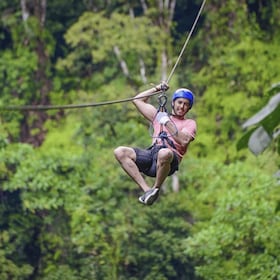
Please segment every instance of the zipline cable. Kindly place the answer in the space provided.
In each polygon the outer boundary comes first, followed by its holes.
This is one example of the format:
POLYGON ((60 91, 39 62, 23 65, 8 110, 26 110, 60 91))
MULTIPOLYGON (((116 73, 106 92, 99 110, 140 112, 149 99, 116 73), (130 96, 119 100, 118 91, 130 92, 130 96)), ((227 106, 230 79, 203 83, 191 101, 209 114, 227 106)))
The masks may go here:
POLYGON ((204 0, 200 8, 195 20, 189 33, 187 39, 186 39, 184 44, 178 57, 175 64, 174 65, 166 82, 169 83, 170 80, 174 73, 176 68, 177 68, 179 62, 182 57, 183 54, 189 41, 196 26, 199 18, 205 5, 206 1, 207 0, 204 0))
MULTIPOLYGON (((127 102, 142 98, 144 97, 133 97, 131 98, 123 99, 108 101, 93 103, 80 104, 60 105, 30 105, 16 106, 18 105, 4 107, 0 106, 0 112, 3 111, 12 111, 16 110, 19 111, 31 111, 50 110, 71 109, 85 108, 90 107, 94 107, 108 105, 127 102)), ((160 91, 148 95, 151 96, 156 95, 160 93, 160 91)))
MULTIPOLYGON (((39 105, 7 106, 0 106, 0 112, 3 111, 32 111, 49 110, 53 110, 74 109, 81 108, 94 107, 114 104, 127 102, 132 101, 139 98, 135 97, 131 97, 133 98, 129 98, 117 100, 107 101, 95 103, 80 104, 60 105, 39 105)), ((206 1, 207 0, 204 0, 201 6, 194 22, 185 42, 177 59, 172 69, 166 82, 169 83, 179 63, 180 59, 181 59, 190 39, 200 16, 205 5, 206 1)), ((159 94, 161 92, 157 92, 155 93, 148 95, 151 96, 159 94)))

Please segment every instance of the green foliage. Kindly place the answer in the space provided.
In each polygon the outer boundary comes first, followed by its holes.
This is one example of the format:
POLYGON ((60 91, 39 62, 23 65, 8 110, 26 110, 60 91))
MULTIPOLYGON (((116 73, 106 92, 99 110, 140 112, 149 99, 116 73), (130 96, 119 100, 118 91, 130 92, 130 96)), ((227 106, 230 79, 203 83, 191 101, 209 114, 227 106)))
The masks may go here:
MULTIPOLYGON (((176 196, 171 196, 171 201, 162 201, 164 208, 159 205, 154 210, 145 208, 137 202, 135 195, 135 187, 127 177, 120 172, 119 168, 114 168, 117 164, 112 158, 112 151, 104 148, 100 150, 88 147, 88 151, 85 155, 78 153, 72 155, 73 149, 67 151, 62 147, 72 139, 61 141, 56 145, 46 142, 41 149, 32 150, 30 146, 19 145, 17 150, 14 145, 8 145, 2 152, 2 158, 10 169, 9 162, 15 162, 13 176, 3 182, 2 189, 6 194, 18 192, 20 202, 17 206, 18 211, 24 211, 28 220, 28 227, 37 226, 41 228, 36 237, 32 235, 34 244, 33 249, 40 250, 41 255, 38 260, 41 264, 37 273, 41 279, 57 279, 63 272, 70 279, 87 279, 87 275, 94 275, 98 278, 105 279, 135 279, 135 274, 144 279, 177 279, 178 275, 192 274, 191 268, 187 263, 184 255, 176 253, 180 248, 180 239, 186 236, 189 228, 183 217, 188 211, 183 204, 179 204, 175 207, 171 207, 176 200, 176 196), (144 250, 147 240, 145 235, 150 232, 151 245, 144 250), (170 223, 168 221, 178 210, 181 214, 170 223), (84 265, 90 258, 92 263, 87 269, 84 265), (158 265, 150 265, 155 259, 158 265), (164 219, 156 221, 161 214, 164 219), (142 248, 142 253, 138 255, 139 247, 142 248)), ((9 230, 15 229, 10 223, 9 230)), ((33 266, 39 265, 34 261, 33 266)))
POLYGON ((278 54, 276 41, 269 43, 247 36, 242 36, 242 40, 238 43, 231 41, 226 42, 222 52, 218 55, 212 56, 208 61, 209 66, 203 67, 199 73, 191 79, 191 83, 196 84, 195 88, 199 96, 197 100, 201 106, 196 110, 198 127, 204 127, 199 133, 198 144, 206 148, 209 152, 222 148, 224 157, 220 160, 226 160, 236 156, 232 144, 237 142, 241 134, 240 126, 245 120, 251 116, 256 109, 261 107, 269 97, 266 88, 277 80, 278 74, 275 70, 278 66, 279 62, 276 58, 278 54))
MULTIPOLYGON (((21 49, 18 54, 11 51, 7 51, 3 53, 0 58, 0 86, 2 90, 1 93, 1 106, 5 107, 12 104, 17 105, 22 105, 29 104, 36 96, 37 91, 36 86, 34 82, 35 77, 34 74, 37 68, 37 60, 36 56, 32 53, 25 49, 21 49)), ((5 112, 5 114, 1 112, 0 120, 2 121, 2 124, 7 132, 12 136, 17 138, 19 133, 20 127, 19 128, 20 122, 23 118, 21 114, 17 112, 5 112)))
MULTIPOLYGON (((259 141, 258 137, 253 135, 254 132, 262 128, 268 136, 268 144, 262 139, 263 148, 262 146, 263 151, 270 143, 275 137, 274 143, 277 143, 277 137, 280 142, 280 140, 277 136, 277 131, 280 124, 279 119, 280 121, 280 104, 278 100, 277 102, 277 97, 280 93, 277 93, 280 87, 279 84, 275 84, 268 92, 271 97, 267 104, 263 107, 253 116, 243 124, 244 129, 245 128, 254 126, 249 131, 245 132, 241 139, 237 142, 237 148, 240 149, 250 147, 249 140, 253 143, 259 141), (271 95, 276 92, 275 96, 271 95)), ((261 149, 258 153, 262 152, 261 149)), ((253 152, 256 153, 256 151, 253 152)))
POLYGON ((32 244, 32 237, 34 233, 34 229, 32 228, 30 219, 20 211, 20 207, 16 204, 19 202, 17 193, 7 193, 1 192, 1 198, 2 202, 0 206, 1 221, 0 224, 1 231, 0 236, 0 275, 1 279, 27 279, 32 274, 34 269, 31 264, 32 256, 26 256, 25 251, 27 251, 27 247, 32 244))
POLYGON ((26 215, 21 207, 20 194, 16 191, 5 191, 4 185, 12 178, 20 163, 20 162, 32 152, 32 146, 21 144, 9 145, 7 141, 3 141, 0 150, 0 168, 1 174, 0 179, 1 187, 0 191, 1 195, 0 214, 2 218, 0 224, 1 231, 0 236, 0 275, 1 279, 27 279, 33 272, 34 268, 32 265, 34 256, 25 254, 30 251, 29 250, 33 241, 32 239, 36 231, 36 224, 40 222, 33 216, 26 215))
POLYGON ((88 68, 87 75, 96 71, 96 67, 100 68, 104 68, 103 64, 112 66, 114 64, 116 70, 118 67, 119 59, 123 59, 127 63, 131 78, 137 78, 139 71, 138 60, 140 58, 144 59, 147 69, 152 69, 148 72, 153 74, 155 69, 155 63, 161 50, 160 43, 161 38, 160 31, 157 27, 152 25, 152 23, 149 19, 142 17, 132 18, 123 14, 114 13, 108 18, 104 16, 104 13, 96 13, 86 12, 80 17, 79 21, 70 28, 65 36, 67 43, 75 50, 64 60, 60 61, 59 67, 65 67, 75 73, 80 72, 82 68, 88 68), (115 46, 119 48, 121 58, 119 58, 114 51, 115 46), (90 60, 91 64, 85 66, 90 60))
MULTIPOLYGON (((6 50, 5 47, 1 53, 0 82, 0 86, 2 90, 0 104, 4 107, 12 105, 25 105, 42 103, 46 104, 48 101, 47 93, 51 83, 47 80, 51 77, 50 68, 50 63, 49 59, 54 51, 54 41, 52 36, 46 29, 42 28, 38 18, 29 14, 27 18, 23 21, 18 12, 10 13, 6 11, 7 15, 3 18, 3 22, 8 38, 13 42, 6 50)), ((5 114, 1 112, 1 116, 6 130, 14 141, 23 140, 34 137, 34 138, 41 133, 43 120, 42 114, 30 114, 28 113, 22 114, 18 112, 5 112, 5 114)))
MULTIPOLYGON (((181 187, 179 193, 171 193, 169 178, 157 203, 151 207, 144 207, 136 201, 140 192, 114 159, 113 149, 119 145, 148 147, 151 141, 147 123, 130 103, 61 112, 49 112, 43 128, 47 136, 42 145, 36 149, 29 145, 16 142, 20 129, 24 127, 23 120, 31 123, 35 118, 33 113, 22 115, 17 112, 1 113, 0 144, 0 215, 0 279, 67 279, 71 280, 106 279, 154 279, 273 279, 279 276, 279 192, 271 174, 280 162, 271 149, 258 158, 253 158, 244 151, 240 153, 235 150, 235 144, 241 133, 240 124, 267 101, 271 94, 264 90, 273 83, 279 81, 278 66, 279 33, 277 21, 279 12, 275 2, 270 0, 262 11, 257 1, 245 1, 238 2, 230 0, 224 3, 213 1, 207 4, 201 25, 191 42, 191 55, 183 59, 170 84, 192 88, 196 94, 196 103, 190 114, 198 121, 198 134, 178 172, 181 187), (263 22, 275 23, 275 30, 266 31, 263 22), (255 17, 259 11, 263 18, 255 17)), ((3 9, 0 34, 1 48, 0 69, 1 105, 39 103, 42 84, 36 79, 40 64, 34 48, 39 41, 51 60, 44 65, 45 78, 51 78, 52 89, 45 97, 54 104, 59 104, 106 101, 131 97, 140 89, 148 86, 140 86, 139 59, 143 59, 148 79, 161 76, 158 70, 161 51, 166 44, 174 55, 168 58, 170 63, 176 60, 175 43, 179 50, 185 38, 185 25, 175 23, 190 23, 197 11, 186 9, 190 3, 177 1, 174 28, 178 33, 166 38, 166 27, 159 21, 169 14, 159 9, 157 1, 147 1, 148 10, 144 17, 139 1, 59 1, 48 2, 46 28, 42 30, 33 16, 23 25, 19 6, 5 0, 0 5, 3 9), (128 78, 120 70, 120 60, 126 63, 129 71, 128 78), (135 18, 128 17, 128 10, 134 8, 135 18), (117 46, 121 52, 119 58, 113 48, 117 46)))
POLYGON ((279 274, 279 250, 277 245, 278 239, 277 229, 279 226, 279 214, 276 207, 279 200, 279 194, 277 194, 277 184, 272 178, 265 175, 258 174, 258 170, 247 167, 240 163, 232 165, 227 168, 219 166, 213 166, 219 176, 212 176, 209 174, 205 175, 211 179, 207 185, 203 186, 203 193, 197 196, 196 203, 207 205, 212 209, 209 219, 205 220, 205 217, 198 213, 197 219, 202 218, 202 221, 197 223, 193 229, 195 234, 186 240, 185 245, 185 251, 187 255, 193 257, 196 261, 196 273, 206 279, 275 279, 279 274))

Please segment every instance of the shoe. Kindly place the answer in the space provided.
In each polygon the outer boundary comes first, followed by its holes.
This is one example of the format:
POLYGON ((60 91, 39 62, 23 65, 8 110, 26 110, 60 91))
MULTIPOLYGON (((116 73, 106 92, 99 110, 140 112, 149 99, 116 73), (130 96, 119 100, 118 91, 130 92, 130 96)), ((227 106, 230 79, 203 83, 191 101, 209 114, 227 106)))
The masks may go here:
POLYGON ((142 196, 139 197, 139 202, 143 204, 150 205, 151 205, 155 202, 159 195, 159 188, 154 188, 150 190, 145 192, 142 196))

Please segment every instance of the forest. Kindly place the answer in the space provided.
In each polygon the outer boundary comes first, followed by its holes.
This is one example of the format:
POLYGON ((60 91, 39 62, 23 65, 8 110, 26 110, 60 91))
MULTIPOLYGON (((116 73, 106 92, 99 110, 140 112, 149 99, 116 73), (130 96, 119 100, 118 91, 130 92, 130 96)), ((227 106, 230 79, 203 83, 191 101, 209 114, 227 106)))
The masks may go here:
MULTIPOLYGON (((1 0, 0 7, 0 280, 7 280, 207 280, 280 280, 280 132, 280 20, 280 0, 207 0, 82 0, 1 0), (176 88, 187 87, 195 93, 195 103, 187 117, 196 120, 198 128, 196 138, 191 144, 178 172, 166 179, 159 198, 152 206, 141 205, 138 201, 141 190, 122 169, 114 156, 114 149, 121 145, 146 148, 151 144, 150 124, 139 114, 131 100, 137 93, 167 80, 170 88, 166 91, 168 112, 171 111, 171 97, 176 88)), ((150 103, 159 106, 157 96, 153 96, 150 103)), ((147 181, 152 185, 154 179, 147 177, 147 181)))

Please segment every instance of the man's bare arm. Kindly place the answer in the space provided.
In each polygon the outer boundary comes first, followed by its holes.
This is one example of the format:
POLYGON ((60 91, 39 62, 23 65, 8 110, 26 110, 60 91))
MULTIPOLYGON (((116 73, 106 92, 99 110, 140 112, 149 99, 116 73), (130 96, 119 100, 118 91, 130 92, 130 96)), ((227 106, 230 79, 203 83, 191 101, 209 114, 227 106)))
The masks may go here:
POLYGON ((172 121, 168 121, 165 125, 165 126, 176 142, 180 143, 181 145, 186 146, 192 141, 195 139, 189 134, 184 132, 178 131, 176 127, 172 121))
POLYGON ((169 89, 168 88, 168 86, 166 83, 162 83, 152 88, 142 92, 136 95, 134 101, 133 99, 133 103, 141 114, 147 119, 152 122, 157 111, 156 108, 152 105, 148 103, 150 96, 158 92, 159 94, 162 90, 163 85, 165 90, 169 89))

